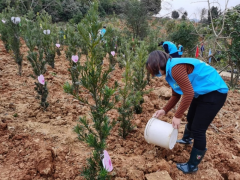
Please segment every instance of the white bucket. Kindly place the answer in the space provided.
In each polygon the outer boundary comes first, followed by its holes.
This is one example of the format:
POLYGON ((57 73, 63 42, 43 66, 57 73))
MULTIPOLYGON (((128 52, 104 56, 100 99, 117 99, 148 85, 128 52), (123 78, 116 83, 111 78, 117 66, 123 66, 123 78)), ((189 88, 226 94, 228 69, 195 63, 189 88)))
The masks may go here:
POLYGON ((151 118, 148 122, 146 126, 144 134, 145 140, 149 143, 154 144, 167 149, 173 149, 176 143, 178 134, 178 130, 173 128, 172 125, 172 124, 165 122, 155 118, 151 118))

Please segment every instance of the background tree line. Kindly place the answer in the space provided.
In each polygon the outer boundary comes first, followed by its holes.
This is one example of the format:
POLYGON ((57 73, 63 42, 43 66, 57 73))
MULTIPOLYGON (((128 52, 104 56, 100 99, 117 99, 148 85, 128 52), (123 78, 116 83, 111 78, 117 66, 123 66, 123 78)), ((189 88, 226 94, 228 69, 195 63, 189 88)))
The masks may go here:
MULTIPOLYGON (((36 14, 44 9, 52 18, 53 22, 68 21, 72 19, 75 23, 79 23, 89 9, 93 0, 8 0, 4 1, 0 1, 0 14, 8 5, 11 7, 15 7, 18 11, 18 13, 22 15, 26 14, 29 10, 33 10, 36 14)), ((99 0, 99 15, 103 17, 107 15, 116 14, 121 14, 125 12, 126 6, 130 3, 135 3, 137 0, 99 0)), ((161 7, 161 0, 141 0, 139 2, 144 10, 146 10, 146 14, 156 14, 160 11, 161 7)))

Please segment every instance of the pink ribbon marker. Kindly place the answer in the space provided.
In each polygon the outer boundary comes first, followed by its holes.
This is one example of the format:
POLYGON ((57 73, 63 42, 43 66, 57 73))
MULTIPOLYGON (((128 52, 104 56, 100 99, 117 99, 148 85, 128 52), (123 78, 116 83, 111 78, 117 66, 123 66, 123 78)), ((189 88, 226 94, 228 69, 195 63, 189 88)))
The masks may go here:
POLYGON ((78 59, 78 55, 73 55, 72 57, 72 61, 76 63, 77 63, 79 58, 78 59))
POLYGON ((40 82, 43 86, 45 83, 44 77, 42 74, 39 76, 38 77, 39 84, 40 82))
POLYGON ((59 48, 60 46, 60 44, 56 44, 56 47, 59 48))
POLYGON ((115 56, 115 51, 111 51, 112 56, 115 56))
POLYGON ((102 161, 103 165, 104 168, 109 172, 111 172, 113 170, 113 166, 111 160, 111 159, 107 151, 106 150, 102 151, 104 152, 102 161))

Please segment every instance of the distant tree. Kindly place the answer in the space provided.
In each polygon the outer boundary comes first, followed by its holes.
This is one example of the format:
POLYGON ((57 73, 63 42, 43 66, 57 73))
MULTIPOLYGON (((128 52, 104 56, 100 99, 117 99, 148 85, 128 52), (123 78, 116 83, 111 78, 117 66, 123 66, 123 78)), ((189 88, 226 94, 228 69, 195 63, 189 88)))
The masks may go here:
POLYGON ((180 14, 176 11, 172 11, 172 16, 170 16, 174 19, 178 19, 179 15, 180 14))
POLYGON ((147 34, 147 30, 148 24, 147 20, 149 16, 148 15, 147 8, 141 5, 141 2, 137 0, 133 0, 131 1, 127 1, 126 5, 125 3, 125 8, 124 12, 127 23, 127 25, 132 31, 134 39, 135 38, 139 38, 137 37, 144 38, 147 34))
POLYGON ((220 13, 220 10, 219 12, 218 7, 216 7, 212 6, 210 11, 209 9, 208 12, 208 23, 210 24, 211 23, 210 12, 211 10, 212 19, 217 19, 219 17, 220 13))
POLYGON ((114 10, 114 7, 113 0, 99 0, 99 10, 100 16, 103 16, 109 14, 113 14, 114 10))
POLYGON ((163 0, 141 0, 141 3, 146 7, 148 12, 151 14, 158 14, 160 12, 161 8, 161 1, 163 0))
MULTIPOLYGON (((234 88, 238 86, 239 82, 240 70, 240 50, 239 52, 240 44, 240 20, 239 22, 240 16, 240 5, 238 5, 231 9, 230 9, 226 12, 225 19, 224 27, 222 33, 223 36, 228 38, 224 38, 220 41, 224 46, 225 47, 221 49, 220 59, 221 57, 231 68, 231 78, 229 83, 227 84, 231 87, 229 88, 234 88), (235 71, 235 77, 233 74, 235 71)), ((215 22, 216 26, 219 24, 223 24, 223 15, 221 15, 215 22)))
POLYGON ((207 13, 207 9, 206 8, 202 8, 200 12, 200 21, 202 22, 205 17, 207 13))
POLYGON ((186 19, 188 15, 187 11, 185 11, 181 17, 183 20, 187 20, 186 19))
POLYGON ((170 39, 170 40, 178 43, 182 45, 183 45, 184 48, 189 54, 190 55, 192 47, 198 42, 198 38, 195 34, 191 33, 194 32, 194 28, 192 24, 187 21, 183 21, 179 24, 175 25, 173 32, 169 34, 168 39, 170 39))

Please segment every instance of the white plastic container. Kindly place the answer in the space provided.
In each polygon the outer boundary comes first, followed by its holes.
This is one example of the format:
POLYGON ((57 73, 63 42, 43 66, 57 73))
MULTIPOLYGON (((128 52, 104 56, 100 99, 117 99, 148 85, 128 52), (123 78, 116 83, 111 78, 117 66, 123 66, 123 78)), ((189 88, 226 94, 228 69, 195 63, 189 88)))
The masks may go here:
POLYGON ((148 122, 145 128, 144 136, 146 141, 151 144, 154 144, 167 149, 173 149, 176 143, 178 134, 178 130, 173 128, 172 125, 172 124, 165 122, 155 118, 151 118, 148 122))

